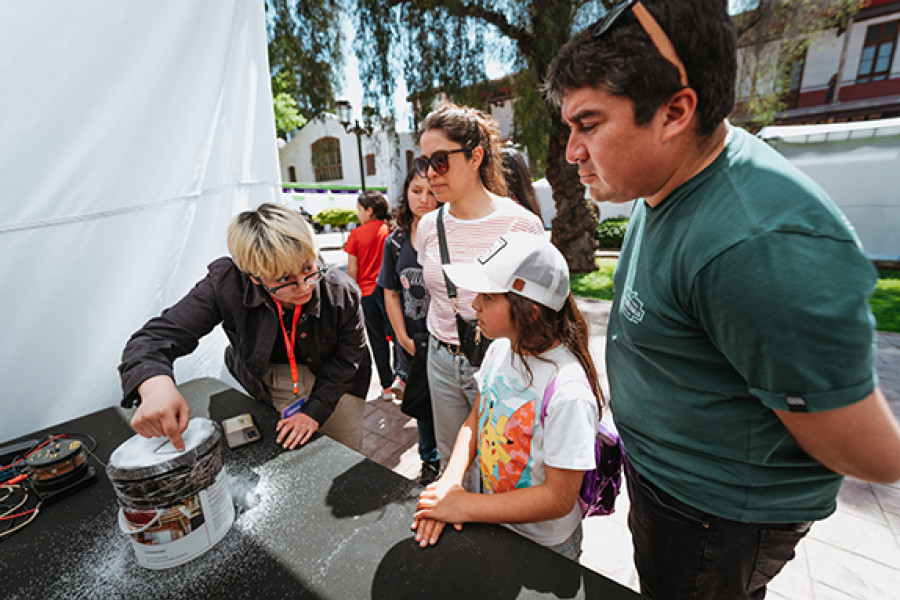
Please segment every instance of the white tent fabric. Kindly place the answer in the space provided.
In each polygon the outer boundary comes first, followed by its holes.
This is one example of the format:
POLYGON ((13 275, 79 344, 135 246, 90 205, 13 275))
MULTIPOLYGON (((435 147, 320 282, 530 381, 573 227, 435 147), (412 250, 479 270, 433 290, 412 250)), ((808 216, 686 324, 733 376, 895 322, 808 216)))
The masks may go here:
MULTIPOLYGON (((213 259, 226 253, 225 232, 234 213, 281 196, 269 79, 263 2, 240 0, 88 0, 4 2, 0 8, 0 268, 0 408, 0 442, 119 402, 121 395, 116 369, 125 341, 143 323, 185 294, 213 259)), ((224 336, 220 331, 206 339, 192 356, 178 361, 175 376, 181 381, 198 376, 222 376, 224 336)))

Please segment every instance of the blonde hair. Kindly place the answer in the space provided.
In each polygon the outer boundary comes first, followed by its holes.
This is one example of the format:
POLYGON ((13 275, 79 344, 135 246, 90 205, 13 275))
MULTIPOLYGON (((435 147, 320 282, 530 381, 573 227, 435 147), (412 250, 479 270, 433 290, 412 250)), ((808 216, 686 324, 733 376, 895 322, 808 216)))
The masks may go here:
POLYGON ((479 173, 482 184, 490 191, 501 196, 507 196, 507 188, 502 161, 502 137, 499 127, 493 118, 479 110, 446 102, 427 115, 422 125, 422 132, 430 130, 440 130, 450 140, 460 144, 466 151, 466 157, 471 156, 471 150, 478 146, 484 150, 484 156, 479 167, 479 173))
POLYGON ((299 272, 304 264, 314 264, 317 258, 318 250, 312 229, 299 213, 277 204, 263 203, 255 210, 242 212, 234 217, 228 226, 227 243, 230 254, 240 270, 252 276, 273 279, 299 272))

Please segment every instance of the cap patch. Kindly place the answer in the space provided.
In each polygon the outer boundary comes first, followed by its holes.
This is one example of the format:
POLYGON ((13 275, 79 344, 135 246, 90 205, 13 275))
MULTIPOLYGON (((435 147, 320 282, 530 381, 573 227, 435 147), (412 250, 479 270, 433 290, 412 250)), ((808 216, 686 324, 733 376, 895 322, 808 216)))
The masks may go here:
POLYGON ((476 259, 482 265, 488 262, 502 249, 508 245, 507 241, 503 237, 499 237, 489 248, 476 259))
POLYGON ((525 287, 526 283, 523 279, 516 277, 513 282, 511 287, 517 292, 521 292, 525 287))

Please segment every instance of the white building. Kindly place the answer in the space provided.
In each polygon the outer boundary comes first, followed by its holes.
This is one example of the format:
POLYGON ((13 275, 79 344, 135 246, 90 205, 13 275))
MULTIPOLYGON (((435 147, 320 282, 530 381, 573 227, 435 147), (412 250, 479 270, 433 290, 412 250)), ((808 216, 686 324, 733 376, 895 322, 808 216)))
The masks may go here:
MULTIPOLYGON (((359 154, 356 134, 347 132, 334 114, 325 113, 297 131, 288 142, 279 141, 279 154, 284 201, 313 214, 333 206, 354 208, 363 180, 360 170, 359 154)), ((376 127, 371 136, 360 136, 366 189, 375 189, 383 192, 390 202, 400 193, 404 177, 411 166, 416 150, 412 135, 408 133, 395 134, 376 127)))

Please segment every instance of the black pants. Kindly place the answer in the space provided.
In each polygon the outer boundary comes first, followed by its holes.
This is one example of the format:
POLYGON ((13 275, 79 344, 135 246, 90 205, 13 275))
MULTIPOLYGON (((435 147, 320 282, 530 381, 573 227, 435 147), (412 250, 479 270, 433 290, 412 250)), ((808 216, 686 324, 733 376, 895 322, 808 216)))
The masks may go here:
POLYGON ((760 600, 765 597, 767 584, 794 555, 794 548, 809 530, 810 523, 776 524, 742 523, 716 517, 695 509, 663 492, 635 473, 630 463, 625 462, 630 505, 628 524, 633 537, 635 562, 643 594, 655 599, 726 600, 760 600))
POLYGON ((383 290, 380 286, 376 286, 372 294, 363 297, 361 302, 363 310, 366 330, 373 357, 378 374, 382 390, 390 388, 394 377, 391 365, 391 351, 387 336, 394 336, 387 316, 384 303, 383 290))

